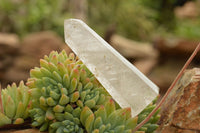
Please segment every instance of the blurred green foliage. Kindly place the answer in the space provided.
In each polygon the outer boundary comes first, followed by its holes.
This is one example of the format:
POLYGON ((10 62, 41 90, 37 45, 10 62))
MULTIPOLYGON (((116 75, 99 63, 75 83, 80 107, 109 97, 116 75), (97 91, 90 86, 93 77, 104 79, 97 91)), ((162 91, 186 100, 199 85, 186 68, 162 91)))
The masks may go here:
POLYGON ((186 2, 190 1, 194 1, 195 3, 195 0, 154 0, 154 2, 147 0, 141 0, 140 3, 146 8, 148 8, 154 11, 155 15, 153 16, 155 17, 154 19, 156 22, 159 30, 154 30, 154 32, 159 32, 160 35, 165 36, 174 36, 189 39, 199 39, 200 37, 200 16, 195 18, 176 18, 175 14, 174 13, 174 9, 179 6, 179 7, 183 6, 186 2))
POLYGON ((101 34, 105 33, 107 29, 114 26, 116 29, 117 33, 118 33, 132 39, 139 40, 147 40, 149 39, 152 32, 155 27, 154 17, 155 13, 154 11, 147 8, 143 8, 145 7, 137 1, 139 0, 125 0, 127 1, 117 0, 112 1, 110 0, 102 0, 100 1, 88 0, 88 8, 89 6, 88 13, 89 23, 97 32, 101 34))
MULTIPOLYGON (((200 19, 192 20, 180 20, 175 17, 174 13, 174 9, 177 5, 181 5, 188 0, 154 0, 153 2, 148 0, 103 0, 99 1, 91 0, 87 0, 87 12, 85 12, 87 19, 87 23, 99 34, 104 37, 106 32, 107 32, 111 29, 122 35, 131 39, 137 40, 150 41, 154 35, 159 34, 168 34, 168 33, 182 37, 191 38, 199 38, 200 36, 199 29, 200 31, 200 19)), ((40 31, 45 30, 52 30, 56 32, 61 36, 63 36, 63 20, 69 18, 74 17, 71 12, 69 2, 73 0, 0 0, 0 32, 7 32, 16 33, 22 36, 28 33, 40 31)))
POLYGON ((45 30, 53 30, 60 34, 61 35, 63 35, 63 23, 64 19, 70 16, 69 12, 66 11, 66 0, 0 0, 0 31, 7 32, 16 33, 20 35, 24 35, 31 32, 35 32, 45 30))
POLYGON ((199 17, 195 19, 181 19, 177 20, 178 26, 177 25, 173 33, 174 34, 179 37, 190 39, 199 40, 200 36, 200 17, 199 17))
POLYGON ((148 0, 128 0, 124 1, 120 0, 102 0, 100 1, 88 0, 88 22, 92 28, 96 30, 99 34, 103 36, 108 29, 115 27, 116 32, 122 35, 131 39, 143 41, 151 41, 153 37, 157 35, 162 36, 168 35, 194 39, 196 39, 200 37, 199 29, 200 25, 200 19, 196 19, 188 20, 190 19, 182 20, 175 17, 174 10, 177 6, 182 6, 186 2, 192 0, 154 0, 153 2, 148 0))
MULTIPOLYGON (((69 0, 9 0, 0 0, 0 31, 16 33, 20 35, 24 35, 28 33, 33 32, 45 30, 53 30, 62 36, 63 34, 63 22, 65 18, 73 17, 69 10, 69 0)), ((125 1, 117 0, 102 0, 100 1, 88 0, 88 9, 87 16, 89 25, 93 27, 99 34, 103 35, 109 27, 114 25, 116 27, 116 31, 121 34, 128 37, 133 39, 140 40, 145 39, 143 40, 149 39, 150 35, 152 31, 155 27, 153 18, 154 13, 149 10, 145 8, 135 0, 129 0, 125 1)))

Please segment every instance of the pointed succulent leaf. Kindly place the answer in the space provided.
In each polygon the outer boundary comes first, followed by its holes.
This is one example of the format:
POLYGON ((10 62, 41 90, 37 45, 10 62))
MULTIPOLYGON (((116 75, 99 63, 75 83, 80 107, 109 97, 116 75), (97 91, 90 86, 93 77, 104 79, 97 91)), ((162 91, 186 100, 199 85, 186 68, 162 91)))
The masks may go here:
POLYGON ((48 62, 46 60, 42 59, 40 59, 40 66, 44 68, 49 69, 48 64, 48 62))
POLYGON ((53 128, 58 128, 63 124, 60 122, 55 122, 51 124, 50 127, 53 128))
POLYGON ((108 116, 113 112, 115 111, 115 104, 113 100, 111 99, 112 100, 108 100, 110 101, 105 104, 106 112, 107 116, 108 116))
POLYGON ((89 108, 86 106, 85 106, 82 111, 80 117, 80 119, 83 125, 85 125, 85 123, 88 117, 92 114, 94 113, 89 109, 91 108, 89 108))
POLYGON ((104 132, 106 128, 106 126, 105 125, 101 125, 99 129, 99 131, 100 133, 104 133, 104 132))
POLYGON ((56 105, 56 101, 52 99, 54 98, 50 97, 48 99, 47 97, 47 101, 46 99, 48 105, 51 106, 55 106, 56 105))
POLYGON ((65 104, 69 103, 69 97, 64 94, 63 93, 59 101, 60 106, 61 105, 67 105, 65 104))
POLYGON ((82 108, 83 106, 83 102, 80 100, 79 100, 76 102, 77 106, 78 106, 82 108))
POLYGON ((103 123, 102 118, 101 117, 97 117, 94 122, 94 129, 99 129, 100 127, 103 123))
POLYGON ((30 74, 31 77, 41 78, 43 75, 41 71, 39 70, 41 69, 31 69, 30 74))
POLYGON ((64 118, 68 120, 73 120, 73 115, 71 113, 65 112, 64 114, 64 118))
POLYGON ((89 90, 93 88, 93 84, 91 82, 87 83, 84 87, 83 90, 85 90, 89 89, 89 90))
POLYGON ((79 92, 77 91, 73 93, 70 98, 70 102, 74 103, 75 102, 79 99, 79 92))
POLYGON ((65 88, 69 88, 70 84, 70 78, 68 74, 65 74, 63 77, 63 84, 65 88))
POLYGON ((103 105, 95 112, 94 113, 96 118, 99 117, 101 118, 103 122, 106 122, 107 120, 107 116, 105 107, 103 105))
POLYGON ((64 107, 60 105, 56 105, 53 109, 54 112, 59 113, 63 112, 64 111, 64 107))
POLYGON ((69 93, 70 93, 74 92, 77 86, 77 82, 78 83, 76 78, 73 78, 71 81, 69 89, 69 93))
POLYGON ((24 119, 22 118, 18 118, 12 123, 15 124, 20 124, 24 123, 24 119))
POLYGON ((92 99, 85 102, 86 107, 87 105, 89 108, 93 108, 96 104, 95 100, 92 99))
POLYGON ((61 96, 54 91, 50 91, 50 95, 53 99, 58 100, 60 97, 61 96))
POLYGON ((17 108, 16 113, 14 118, 16 119, 22 117, 23 117, 25 109, 25 108, 24 104, 20 101, 17 108))
POLYGON ((55 113, 55 116, 56 120, 61 121, 65 120, 64 115, 64 113, 55 113))
POLYGON ((65 111, 71 113, 73 111, 73 107, 69 104, 65 107, 65 111))
POLYGON ((7 124, 11 124, 12 122, 10 118, 9 118, 4 114, 0 112, 0 119, 1 117, 0 122, 0 126, 6 125, 7 124))
POLYGON ((79 118, 80 118, 81 108, 79 107, 75 109, 72 111, 73 116, 79 118))
POLYGON ((43 106, 47 106, 47 104, 46 100, 42 95, 39 100, 40 101, 40 105, 43 106))
POLYGON ((7 115, 9 118, 13 118, 15 116, 16 112, 16 106, 13 100, 10 96, 8 96, 7 101, 4 103, 6 103, 4 108, 5 110, 6 117, 7 115))
POLYGON ((48 70, 48 68, 41 67, 40 70, 43 75, 45 75, 45 77, 47 77, 51 78, 52 76, 51 72, 48 70))
POLYGON ((34 89, 30 89, 29 92, 31 96, 31 97, 38 98, 41 96, 41 90, 37 88, 32 88, 34 89))
POLYGON ((48 122, 45 122, 45 124, 44 122, 40 128, 40 131, 46 131, 48 128, 48 124, 49 126, 48 122))
POLYGON ((54 81, 55 79, 58 83, 62 83, 62 78, 60 74, 58 72, 54 71, 53 74, 54 81))
POLYGON ((92 132, 93 125, 94 121, 95 117, 94 119, 94 114, 90 114, 92 115, 89 115, 85 122, 85 127, 87 131, 88 132, 92 132))
POLYGON ((49 120, 53 120, 55 117, 54 112, 49 108, 46 113, 46 118, 49 120))

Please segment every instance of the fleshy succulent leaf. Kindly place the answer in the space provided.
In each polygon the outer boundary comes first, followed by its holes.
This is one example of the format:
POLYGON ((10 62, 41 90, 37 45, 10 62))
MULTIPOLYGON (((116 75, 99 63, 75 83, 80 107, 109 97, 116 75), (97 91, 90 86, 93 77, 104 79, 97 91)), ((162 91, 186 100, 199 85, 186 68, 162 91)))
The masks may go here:
POLYGON ((0 119, 1 117, 0 122, 0 126, 6 125, 7 124, 11 124, 12 122, 12 120, 2 113, 0 111, 0 119))

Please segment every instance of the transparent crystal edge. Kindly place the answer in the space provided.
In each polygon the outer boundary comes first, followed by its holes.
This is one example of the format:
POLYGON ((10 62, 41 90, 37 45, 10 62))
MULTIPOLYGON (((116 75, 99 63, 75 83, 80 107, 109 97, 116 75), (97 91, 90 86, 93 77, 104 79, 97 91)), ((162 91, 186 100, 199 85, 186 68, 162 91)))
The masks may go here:
MULTIPOLYGON (((88 29, 88 30, 91 34, 93 36, 101 42, 102 44, 103 45, 108 48, 111 52, 121 59, 121 61, 133 71, 145 82, 147 83, 145 84, 148 84, 150 88, 151 88, 157 93, 155 94, 159 94, 159 88, 151 81, 142 73, 134 66, 128 61, 119 53, 112 47, 103 39, 94 31, 82 21, 78 19, 67 19, 67 21, 66 19, 64 23, 65 25, 69 22, 77 22, 73 24, 77 24, 81 25, 80 24, 86 28, 88 29)), ((74 46, 70 45, 70 43, 68 44, 66 40, 68 40, 66 39, 65 38, 65 42, 69 45, 73 47, 74 46)), ((75 52, 74 49, 73 51, 75 52)), ((66 38, 66 36, 64 37, 66 38)))
MULTIPOLYGON (((65 28, 66 26, 66 22, 68 25, 69 21, 73 22, 72 21, 77 23, 74 24, 78 24, 84 26, 91 34, 94 37, 110 50, 115 56, 119 57, 121 61, 135 73, 141 79, 155 92, 155 95, 153 96, 151 101, 148 101, 148 104, 150 104, 153 99, 158 95, 159 88, 152 82, 146 77, 135 67, 129 62, 121 55, 106 42, 95 32, 83 22, 79 20, 75 19, 68 19, 70 20, 65 20, 65 28)), ((109 88, 110 89, 106 89, 116 101, 117 102, 121 105, 124 105, 120 107, 131 107, 132 111, 132 116, 135 116, 145 108, 146 106, 142 105, 139 107, 142 107, 138 110, 137 111, 133 110, 132 105, 128 104, 125 99, 121 98, 118 97, 122 95, 118 93, 113 93, 112 91, 116 90, 110 86, 109 83, 101 80, 101 77, 100 77, 94 73, 96 72, 92 70, 89 65, 82 60, 83 62, 88 68, 96 77, 102 84, 105 88, 109 88)), ((66 32, 65 33, 65 41, 79 57, 81 60, 81 55, 78 54, 76 50, 77 49, 73 47, 73 44, 74 42, 67 39, 69 36, 68 37, 66 32)), ((65 30, 66 31, 66 27, 65 30)))

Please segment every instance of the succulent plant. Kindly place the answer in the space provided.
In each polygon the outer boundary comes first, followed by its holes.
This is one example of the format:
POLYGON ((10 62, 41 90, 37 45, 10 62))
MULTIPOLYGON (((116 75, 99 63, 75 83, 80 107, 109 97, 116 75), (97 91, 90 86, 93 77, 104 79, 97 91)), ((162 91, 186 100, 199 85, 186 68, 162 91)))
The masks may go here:
MULTIPOLYGON (((156 124, 160 118, 159 111, 160 113, 160 109, 158 110, 157 110, 155 114, 151 117, 149 121, 140 128, 139 131, 145 131, 145 133, 151 133, 157 129, 158 127, 158 125, 156 124)), ((155 104, 157 100, 156 98, 152 103, 145 108, 138 116, 138 124, 144 120, 152 111, 156 106, 156 104, 155 104)))
MULTIPOLYGON (((131 133, 135 126, 147 116, 155 106, 152 104, 147 107, 138 117, 132 118, 130 108, 126 108, 122 109, 112 100, 110 96, 94 76, 78 58, 73 54, 67 55, 65 51, 63 51, 60 53, 53 51, 47 56, 40 60, 40 67, 36 67, 30 71, 30 77, 27 82, 27 86, 29 87, 29 92, 33 104, 33 108, 28 112, 33 120, 32 126, 39 127, 41 131, 49 130, 50 133, 92 133, 131 133)), ((149 123, 145 124, 137 133, 144 132, 148 133, 152 131, 153 132, 157 127, 156 123, 159 117, 156 113, 149 123)))
POLYGON ((93 111, 88 107, 86 105, 82 111, 80 117, 81 122, 84 126, 87 132, 88 133, 131 133, 137 124, 137 117, 133 118, 131 116, 131 110, 130 108, 118 109, 116 110, 114 101, 113 100, 109 100, 106 104, 101 106, 97 111, 93 111))
POLYGON ((78 107, 74 109, 73 108, 72 106, 68 104, 65 108, 65 109, 64 113, 59 113, 55 114, 56 119, 59 120, 59 121, 52 123, 50 126, 49 132, 51 133, 58 132, 63 133, 61 132, 66 133, 83 133, 84 131, 84 130, 81 124, 80 119, 81 108, 79 107, 78 107))
MULTIPOLYGON (((96 110, 110 98, 109 94, 105 90, 93 75, 79 59, 73 54, 67 55, 65 51, 62 51, 60 54, 54 51, 50 53, 49 57, 47 56, 40 60, 40 68, 37 67, 31 70, 30 74, 31 78, 28 79, 27 85, 30 89, 29 91, 31 95, 33 104, 33 108, 30 112, 30 114, 34 120, 32 125, 39 127, 41 131, 48 130, 49 125, 56 122, 64 124, 68 123, 66 122, 63 123, 59 118, 65 115, 66 113, 65 109, 70 106, 71 106, 74 111, 78 108, 81 109, 86 106, 91 109, 96 110)), ((70 121, 77 124, 76 122, 69 120, 70 121)))
POLYGON ((14 82, 11 86, 9 85, 8 84, 7 88, 3 89, 1 93, 0 94, 0 105, 1 103, 0 110, 0 126, 2 126, 8 124, 19 124, 23 123, 25 119, 29 116, 28 112, 31 107, 30 95, 28 92, 28 87, 25 86, 23 81, 22 80, 17 88, 17 86, 14 82))

